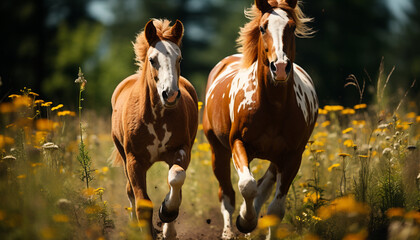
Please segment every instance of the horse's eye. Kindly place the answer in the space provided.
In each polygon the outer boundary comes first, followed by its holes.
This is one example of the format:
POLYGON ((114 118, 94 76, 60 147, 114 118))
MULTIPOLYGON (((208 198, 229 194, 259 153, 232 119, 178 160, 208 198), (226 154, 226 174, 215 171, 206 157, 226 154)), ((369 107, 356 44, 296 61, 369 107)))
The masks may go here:
POLYGON ((260 26, 260 32, 263 34, 265 34, 266 31, 264 27, 262 26, 260 26))

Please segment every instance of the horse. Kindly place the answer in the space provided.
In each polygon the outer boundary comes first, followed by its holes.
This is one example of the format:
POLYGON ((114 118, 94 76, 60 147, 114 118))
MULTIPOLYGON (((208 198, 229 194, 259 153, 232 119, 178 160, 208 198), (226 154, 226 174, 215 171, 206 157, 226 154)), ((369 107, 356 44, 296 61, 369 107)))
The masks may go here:
POLYGON ((213 171, 219 183, 219 199, 224 222, 222 238, 229 239, 233 237, 232 226, 232 214, 235 209, 235 194, 231 180, 230 157, 239 177, 238 189, 244 200, 236 221, 237 229, 244 234, 254 230, 257 225, 261 207, 271 194, 275 184, 276 186, 274 198, 268 207, 267 214, 283 219, 285 212, 285 199, 290 186, 300 167, 303 152, 314 127, 318 114, 318 101, 312 80, 303 68, 294 63, 295 57, 295 37, 310 37, 313 32, 306 24, 313 19, 305 17, 297 0, 255 0, 254 4, 245 13, 250 20, 240 31, 240 35, 237 40, 240 53, 229 56, 220 61, 209 73, 206 91, 206 102, 203 115, 203 129, 212 150, 212 163, 213 171), (249 169, 250 162, 256 158, 267 160, 271 163, 262 178, 256 181, 249 169))
POLYGON ((159 209, 159 217, 163 224, 163 238, 168 239, 176 239, 175 219, 178 215, 181 202, 181 189, 186 177, 186 173, 191 157, 191 149, 195 139, 198 125, 198 99, 195 89, 189 81, 180 75, 180 63, 182 58, 180 49, 180 45, 184 30, 183 24, 178 19, 172 27, 170 21, 153 19, 146 24, 143 32, 137 35, 136 40, 133 44, 139 69, 137 73, 126 78, 117 86, 112 95, 112 138, 116 148, 116 156, 113 163, 122 163, 127 180, 126 190, 132 208, 131 219, 148 220, 151 233, 156 237, 152 222, 152 215, 142 207, 142 203, 150 203, 150 199, 147 193, 146 172, 156 161, 164 161, 169 165, 168 179, 169 191, 159 209))

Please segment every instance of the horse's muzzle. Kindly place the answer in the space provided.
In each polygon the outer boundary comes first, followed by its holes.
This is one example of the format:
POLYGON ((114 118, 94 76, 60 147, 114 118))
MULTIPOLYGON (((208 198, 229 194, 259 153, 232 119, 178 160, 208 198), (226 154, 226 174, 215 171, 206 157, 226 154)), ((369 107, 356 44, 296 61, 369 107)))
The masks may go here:
POLYGON ((173 108, 176 104, 178 100, 181 96, 181 94, 180 90, 176 90, 178 91, 164 91, 163 90, 162 95, 164 102, 164 106, 167 108, 173 108))
POLYGON ((274 81, 284 81, 288 80, 291 70, 292 64, 290 60, 288 58, 287 61, 282 61, 270 62, 270 70, 274 81))

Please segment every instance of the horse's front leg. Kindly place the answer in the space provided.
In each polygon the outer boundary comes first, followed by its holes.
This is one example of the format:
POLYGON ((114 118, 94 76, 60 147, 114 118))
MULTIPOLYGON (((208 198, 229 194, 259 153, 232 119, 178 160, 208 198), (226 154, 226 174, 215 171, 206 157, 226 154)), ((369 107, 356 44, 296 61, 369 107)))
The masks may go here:
POLYGON ((169 192, 166 196, 159 210, 159 216, 162 222, 164 222, 163 231, 163 237, 166 239, 176 239, 175 220, 178 215, 181 202, 182 198, 182 193, 181 189, 184 183, 186 176, 186 169, 188 165, 189 161, 189 157, 184 149, 181 149, 176 152, 174 158, 173 163, 170 163, 170 167, 168 175, 169 192))
POLYGON ((247 154, 242 141, 240 140, 235 140, 232 150, 232 159, 238 174, 239 175, 238 188, 240 192, 243 197, 244 201, 240 209, 240 213, 237 219, 236 223, 238 230, 244 233, 248 233, 254 230, 257 225, 258 220, 256 211, 253 203, 255 198, 257 194, 257 182, 253 177, 249 169, 249 163, 247 154))
POLYGON ((150 199, 147 193, 146 174, 147 171, 150 166, 144 164, 137 158, 131 153, 127 153, 127 161, 125 167, 128 180, 127 189, 127 193, 129 197, 132 207, 135 207, 135 212, 137 216, 138 221, 147 221, 149 225, 150 229, 150 234, 155 237, 155 234, 152 222, 152 208, 144 206, 149 206, 150 199))
MULTIPOLYGON (((267 215, 272 215, 277 216, 281 221, 285 214, 285 206, 286 198, 289 188, 299 169, 301 161, 301 153, 297 153, 299 154, 289 155, 283 159, 287 159, 288 164, 284 165, 281 171, 276 171, 276 189, 274 197, 272 201, 269 205, 267 211, 267 215)), ((271 228, 269 234, 266 239, 271 239, 271 228)))

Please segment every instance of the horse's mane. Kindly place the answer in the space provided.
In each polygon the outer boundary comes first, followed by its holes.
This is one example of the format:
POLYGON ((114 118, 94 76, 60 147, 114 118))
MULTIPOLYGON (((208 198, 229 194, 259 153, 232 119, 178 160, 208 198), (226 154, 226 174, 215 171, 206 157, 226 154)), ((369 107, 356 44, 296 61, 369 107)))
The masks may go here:
MULTIPOLYGON (((136 37, 136 41, 132 43, 133 45, 136 57, 135 56, 136 63, 139 67, 140 71, 143 67, 143 66, 147 53, 148 50, 150 46, 145 36, 144 29, 143 31, 139 33, 136 37)), ((165 19, 153 19, 153 23, 156 29, 156 33, 160 40, 168 40, 180 45, 181 40, 180 38, 177 42, 174 38, 172 34, 170 23, 171 23, 169 20, 165 19)))
MULTIPOLYGON (((258 42, 260 34, 259 25, 260 20, 262 16, 261 11, 253 4, 251 7, 245 10, 245 16, 251 21, 246 23, 244 27, 240 28, 240 34, 237 40, 238 47, 238 51, 244 55, 242 62, 243 67, 249 67, 257 59, 258 51, 258 42)), ((306 24, 314 19, 305 16, 300 7, 302 1, 298 1, 298 3, 294 9, 290 8, 283 0, 268 0, 269 4, 274 8, 280 8, 286 11, 291 15, 294 20, 296 24, 295 35, 301 38, 306 38, 311 37, 314 31, 306 24)))

